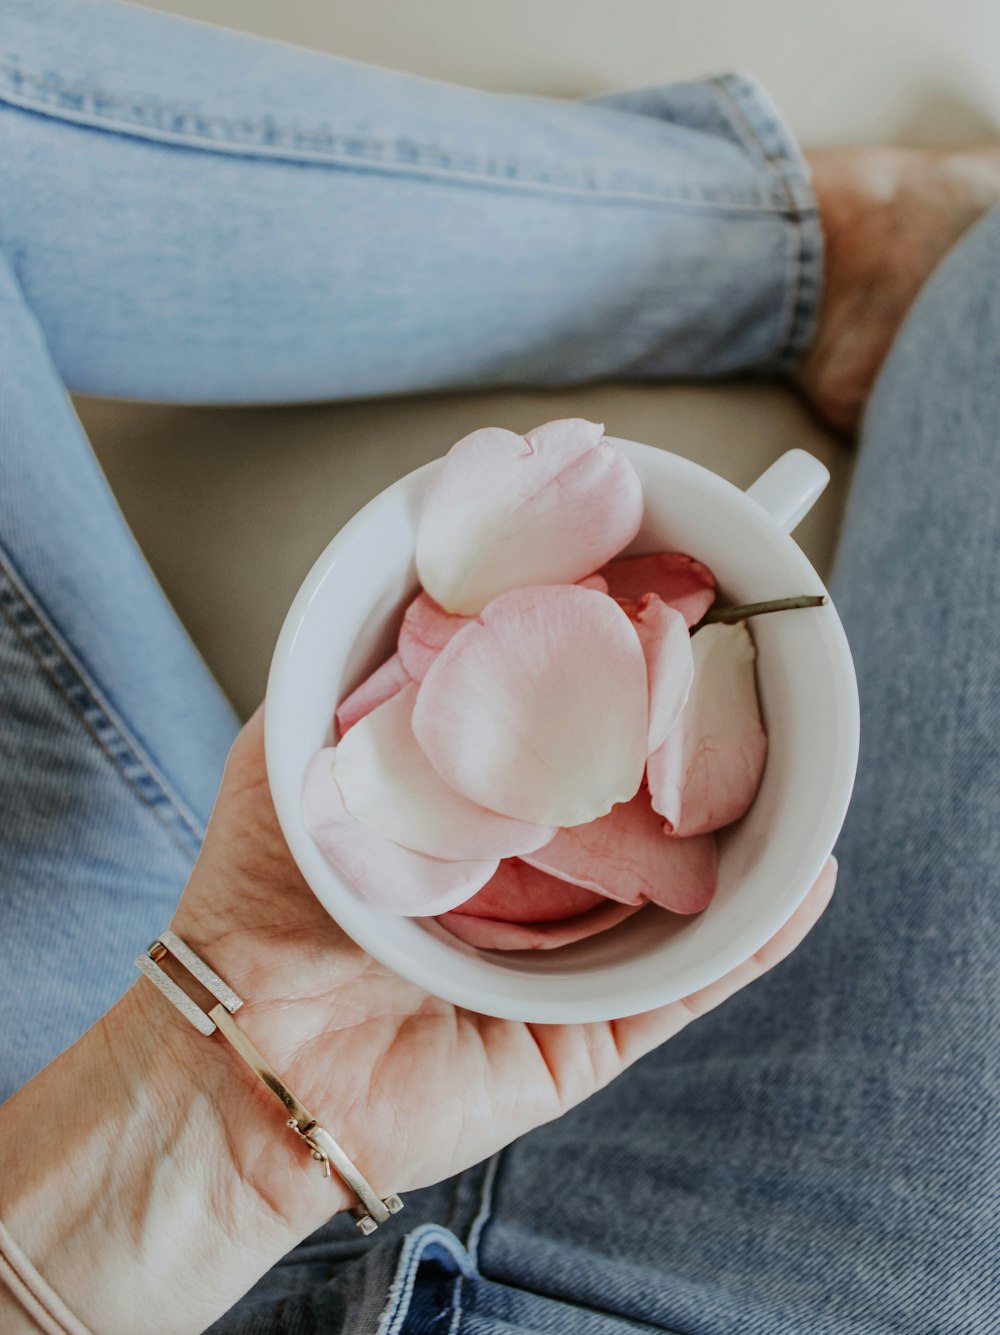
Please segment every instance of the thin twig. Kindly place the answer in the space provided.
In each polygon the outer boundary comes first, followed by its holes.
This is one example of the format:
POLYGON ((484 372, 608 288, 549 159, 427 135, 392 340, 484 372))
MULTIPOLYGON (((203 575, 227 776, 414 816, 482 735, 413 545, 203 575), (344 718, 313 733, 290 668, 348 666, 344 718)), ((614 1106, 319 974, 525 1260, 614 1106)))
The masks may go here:
POLYGON ((829 601, 825 595, 804 595, 792 597, 727 607, 711 608, 694 628, 696 630, 705 625, 717 623, 732 624, 756 616, 774 612, 796 609, 820 607, 829 601))

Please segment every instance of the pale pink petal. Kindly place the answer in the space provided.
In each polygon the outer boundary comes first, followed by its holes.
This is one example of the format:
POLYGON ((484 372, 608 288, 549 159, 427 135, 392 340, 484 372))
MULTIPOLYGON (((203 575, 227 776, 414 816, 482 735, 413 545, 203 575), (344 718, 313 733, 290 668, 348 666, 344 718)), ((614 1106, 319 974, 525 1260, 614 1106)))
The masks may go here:
POLYGON ((716 590, 715 578, 708 567, 683 553, 664 552, 614 560, 599 572, 607 578, 610 596, 625 601, 637 602, 649 593, 655 593, 666 603, 681 613, 689 626, 697 624, 714 602, 716 590))
MULTIPOLYGON (((421 592, 410 604, 404 616, 399 635, 398 648, 403 667, 411 680, 422 681, 431 664, 453 635, 469 623, 472 618, 446 612, 428 594, 421 592)), ((608 582, 598 573, 576 582, 581 586, 608 594, 608 582)))
MULTIPOLYGON (((629 802, 615 806, 609 814, 588 824, 560 830, 550 843, 524 857, 524 861, 567 881, 625 903, 639 905, 648 900, 681 915, 700 912, 712 900, 716 885, 716 851, 714 835, 708 834, 687 838, 670 837, 664 831, 664 821, 651 808, 648 792, 644 788, 629 802)), ((488 892, 487 886, 475 899, 488 892)))
POLYGON ((406 671, 414 681, 422 681, 428 669, 441 650, 454 634, 469 622, 470 618, 445 612, 427 593, 421 592, 408 607, 403 619, 398 642, 399 655, 406 671))
POLYGON ((575 582, 581 587, 589 588, 605 594, 609 594, 609 587, 606 579, 600 573, 595 573, 575 582))
POLYGON ((484 889, 458 910, 443 913, 435 919, 454 935, 479 948, 508 950, 552 949, 606 930, 638 910, 638 906, 614 903, 601 896, 590 896, 592 904, 584 904, 570 895, 584 893, 537 870, 515 862, 501 862, 494 878, 484 889), (570 910, 557 917, 544 919, 536 915, 537 904, 570 910), (520 922, 509 917, 519 904, 525 906, 526 918, 520 922))
POLYGON ((342 736, 369 713, 394 695, 412 681, 403 664, 400 654, 396 653, 378 668, 347 697, 341 702, 336 711, 336 720, 342 736))
POLYGON ((666 604, 655 594, 646 594, 638 604, 624 608, 635 626, 646 659, 649 693, 649 725, 648 750, 650 754, 661 745, 677 721, 686 703, 693 678, 693 660, 691 636, 683 614, 666 604))
POLYGON ((652 804, 676 835, 688 836, 724 827, 744 814, 756 795, 765 763, 767 740, 761 721, 755 678, 755 646, 745 622, 730 626, 715 624, 704 627, 692 637, 695 674, 689 700, 677 725, 660 748, 649 757, 647 769, 652 804))
POLYGON ((602 905, 585 913, 550 924, 523 924, 500 922, 452 911, 437 917, 437 921, 447 930, 467 943, 481 949, 506 950, 527 950, 554 949, 605 931, 638 911, 637 907, 605 901, 602 905))
POLYGON ((367 900, 393 915, 426 916, 444 912, 469 900, 496 872, 498 860, 446 861, 405 849, 360 824, 344 807, 342 796, 333 776, 334 748, 326 748, 313 757, 306 772, 303 799, 303 813, 306 826, 331 865, 367 900))
POLYGON ((603 438, 603 427, 577 418, 548 423, 522 437, 496 427, 478 430, 453 445, 426 496, 417 534, 416 559, 422 586, 446 611, 474 616, 494 597, 513 588, 552 583, 572 583, 592 573, 636 536, 642 518, 642 484, 632 464, 603 438))
POLYGON ((537 868, 520 858, 504 859, 490 880, 467 901, 458 906, 463 914, 503 921, 524 923, 556 920, 580 914, 600 905, 606 897, 537 868))
POLYGON ((518 819, 551 826, 578 824, 606 813, 617 802, 631 798, 642 780, 648 725, 648 690, 644 656, 634 627, 615 601, 598 592, 570 585, 517 589, 494 599, 478 618, 454 636, 435 661, 421 685, 413 715, 413 729, 430 762, 446 782, 475 802, 518 819))
POLYGON ((414 735, 411 719, 419 688, 412 682, 391 699, 358 722, 335 750, 334 773, 348 811, 368 828, 402 846, 433 857, 457 860, 486 860, 519 854, 545 844, 555 832, 550 824, 527 823, 487 809, 450 787, 433 769, 414 735))

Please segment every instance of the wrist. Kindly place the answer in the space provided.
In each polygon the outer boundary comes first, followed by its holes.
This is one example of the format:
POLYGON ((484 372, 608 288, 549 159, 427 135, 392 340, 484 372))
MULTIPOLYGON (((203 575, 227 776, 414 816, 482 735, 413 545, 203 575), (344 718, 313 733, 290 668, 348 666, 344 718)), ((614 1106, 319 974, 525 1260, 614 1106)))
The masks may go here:
POLYGON ((0 1216, 36 1268, 85 1323, 109 1335, 147 1328, 155 1311, 157 1331, 201 1330, 231 1305, 268 1268, 317 1225, 353 1200, 338 1178, 324 1179, 302 1143, 285 1125, 283 1110, 219 1038, 203 1036, 142 980, 98 1024, 3 1107, 0 1125, 0 1216))

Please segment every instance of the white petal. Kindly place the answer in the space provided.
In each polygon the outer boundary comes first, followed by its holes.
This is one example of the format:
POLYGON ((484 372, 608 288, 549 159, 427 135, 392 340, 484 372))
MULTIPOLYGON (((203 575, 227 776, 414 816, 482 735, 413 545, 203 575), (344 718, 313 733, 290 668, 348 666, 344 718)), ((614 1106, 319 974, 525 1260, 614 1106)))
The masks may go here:
POLYGON ((445 861, 406 849, 371 831, 348 813, 333 775, 334 749, 326 748, 313 757, 307 770, 304 787, 303 806, 304 822, 328 861, 366 899, 389 913, 406 916, 427 916, 443 913, 468 901, 492 878, 499 864, 497 859, 482 861, 445 861))
POLYGON ((448 612, 475 615, 494 597, 513 588, 540 584, 571 583, 590 575, 624 547, 637 533, 643 512, 641 484, 632 464, 603 437, 603 426, 578 419, 547 423, 522 437, 494 427, 477 431, 453 445, 427 494, 418 529, 416 555, 418 572, 425 591, 448 612))
POLYGON ((742 816, 752 803, 760 783, 768 744, 761 720, 756 685, 754 643, 745 622, 729 626, 712 623, 693 635, 694 679, 687 704, 680 719, 663 744, 648 758, 647 771, 652 803, 676 835, 689 836, 721 828, 742 816))
POLYGON ((505 857, 532 850, 552 837, 553 827, 519 821, 490 810, 452 789, 434 770, 414 736, 411 719, 419 687, 412 683, 355 725, 336 749, 333 772, 348 811, 371 830, 403 846, 436 858, 483 860, 505 857))

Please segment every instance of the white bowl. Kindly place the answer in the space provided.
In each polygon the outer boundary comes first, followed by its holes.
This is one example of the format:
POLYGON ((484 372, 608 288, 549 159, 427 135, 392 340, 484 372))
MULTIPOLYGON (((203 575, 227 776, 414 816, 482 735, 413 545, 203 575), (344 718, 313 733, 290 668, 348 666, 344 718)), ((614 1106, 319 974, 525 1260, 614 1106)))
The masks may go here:
MULTIPOLYGON (((792 914, 820 872, 840 831, 853 787, 859 740, 858 688, 847 640, 833 605, 760 617, 751 624, 758 648, 758 682, 770 749, 760 790, 748 816, 721 836, 717 895, 704 913, 683 919, 650 905, 607 932, 552 951, 498 952, 472 948, 431 921, 392 916, 365 901, 325 859, 302 822, 302 779, 311 756, 331 741, 334 707, 392 649, 403 609, 418 587, 413 559, 416 526, 425 489, 440 464, 437 460, 404 477, 367 504, 326 547, 290 607, 274 653, 266 698, 266 758, 273 800, 288 846, 304 877, 328 912, 372 956, 429 992, 487 1015, 534 1022, 587 1022, 617 1018, 655 1008, 711 984, 762 946, 792 914)), ((812 566, 788 534, 829 480, 826 468, 800 449, 785 454, 746 493, 693 462, 643 444, 615 440, 639 471, 645 495, 644 527, 629 551, 681 550, 712 568, 727 601, 740 602, 826 591, 812 566)))

